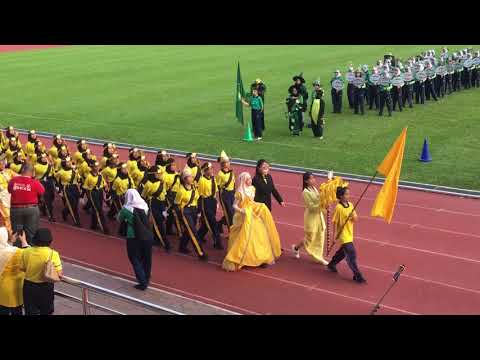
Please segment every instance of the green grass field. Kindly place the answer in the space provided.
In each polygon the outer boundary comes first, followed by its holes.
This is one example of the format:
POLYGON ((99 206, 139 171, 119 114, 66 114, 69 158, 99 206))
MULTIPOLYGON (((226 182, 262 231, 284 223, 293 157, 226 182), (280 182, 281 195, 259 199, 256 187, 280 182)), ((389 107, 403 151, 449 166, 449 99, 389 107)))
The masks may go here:
MULTIPOLYGON (((232 157, 248 159, 266 158, 273 162, 368 175, 372 174, 403 127, 408 124, 409 131, 401 179, 450 186, 479 189, 480 149, 480 88, 453 94, 435 104, 431 102, 381 119, 374 110, 363 117, 353 115, 348 108, 344 91, 344 115, 331 114, 329 78, 336 67, 344 71, 351 60, 357 66, 364 63, 371 65, 388 50, 403 58, 436 46, 351 46, 74 46, 37 51, 0 54, 0 122, 2 126, 13 125, 17 127, 107 139, 115 141, 215 154, 223 149, 232 157), (285 117, 285 100, 292 76, 303 71, 310 93, 312 81, 319 77, 326 91, 327 114, 325 140, 315 140, 308 128, 300 138, 290 138, 285 117), (258 76, 267 83, 266 105, 266 132, 261 143, 242 143, 243 130, 234 117, 234 100, 237 59, 241 64, 243 80, 246 87, 258 76), (418 161, 424 137, 429 139, 433 162, 424 164, 418 161)), ((449 45, 450 49, 462 49, 465 45, 449 45)))

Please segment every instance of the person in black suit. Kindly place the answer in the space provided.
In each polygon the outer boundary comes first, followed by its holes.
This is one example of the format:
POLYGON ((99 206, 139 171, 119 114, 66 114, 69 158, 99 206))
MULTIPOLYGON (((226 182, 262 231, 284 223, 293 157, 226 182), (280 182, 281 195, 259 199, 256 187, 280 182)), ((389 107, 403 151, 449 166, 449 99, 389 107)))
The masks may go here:
POLYGON ((281 196, 278 192, 274 185, 273 180, 269 172, 270 167, 267 161, 262 159, 257 162, 256 173, 252 181, 252 185, 256 188, 254 202, 264 203, 268 208, 271 211, 272 206, 271 201, 271 195, 273 195, 279 204, 283 207, 285 207, 285 204, 281 196))

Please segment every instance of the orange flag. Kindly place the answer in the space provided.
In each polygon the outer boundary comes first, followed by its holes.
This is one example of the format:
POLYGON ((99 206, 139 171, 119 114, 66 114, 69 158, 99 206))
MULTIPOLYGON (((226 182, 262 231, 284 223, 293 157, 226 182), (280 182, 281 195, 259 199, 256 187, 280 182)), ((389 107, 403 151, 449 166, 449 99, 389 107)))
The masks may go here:
POLYGON ((378 167, 377 171, 386 177, 385 181, 375 201, 371 211, 371 216, 380 217, 384 218, 387 223, 391 223, 396 202, 398 187, 402 164, 407 131, 407 126, 399 136, 382 162, 378 167))

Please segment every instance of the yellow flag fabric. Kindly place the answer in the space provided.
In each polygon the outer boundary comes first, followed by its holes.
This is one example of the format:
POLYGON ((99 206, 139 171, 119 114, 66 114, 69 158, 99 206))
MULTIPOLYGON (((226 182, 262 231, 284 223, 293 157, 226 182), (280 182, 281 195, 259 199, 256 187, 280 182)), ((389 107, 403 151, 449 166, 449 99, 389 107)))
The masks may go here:
POLYGON ((341 177, 335 177, 335 178, 326 182, 321 184, 319 188, 320 198, 320 205, 323 210, 336 202, 336 189, 341 186, 344 187, 348 186, 348 182, 344 181, 341 177))
POLYGON ((395 207, 402 164, 406 139, 407 128, 404 128, 401 134, 397 139, 384 159, 377 169, 378 172, 386 176, 385 181, 373 205, 371 212, 371 216, 380 217, 384 218, 387 223, 391 223, 395 207))

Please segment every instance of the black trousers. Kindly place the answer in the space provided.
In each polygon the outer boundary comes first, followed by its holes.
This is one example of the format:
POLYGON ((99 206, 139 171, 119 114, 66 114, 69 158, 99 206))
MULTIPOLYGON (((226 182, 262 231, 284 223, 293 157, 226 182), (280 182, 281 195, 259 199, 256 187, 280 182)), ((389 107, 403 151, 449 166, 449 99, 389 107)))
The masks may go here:
POLYGON ((472 70, 472 86, 477 88, 480 87, 480 73, 479 68, 476 68, 472 70))
POLYGON ((168 235, 172 235, 173 233, 173 227, 175 226, 176 231, 178 236, 181 236, 182 232, 181 229, 180 220, 177 215, 173 208, 174 201, 176 194, 171 192, 167 194, 167 206, 169 207, 168 212, 168 214, 166 222, 166 231, 168 235))
POLYGON ((199 240, 200 238, 201 242, 209 231, 211 233, 214 245, 221 246, 220 234, 218 228, 218 224, 216 220, 217 201, 215 197, 203 198, 202 196, 199 201, 201 215, 201 219, 202 219, 200 228, 198 231, 199 240))
POLYGON ((349 108, 352 109, 354 108, 355 96, 355 87, 353 84, 349 83, 348 82, 347 89, 347 97, 349 105, 349 108))
POLYGON ((407 102, 408 102, 409 108, 412 108, 413 106, 412 102, 413 98, 413 85, 409 84, 405 84, 403 87, 402 92, 402 104, 404 108, 407 102))
POLYGON ((54 284, 45 282, 46 283, 35 283, 24 279, 23 291, 24 305, 25 311, 25 315, 52 315, 54 311, 54 284))
POLYGON ((180 246, 179 251, 182 252, 188 251, 188 243, 191 242, 195 251, 200 259, 206 259, 207 257, 199 241, 199 238, 197 230, 198 214, 198 209, 195 207, 186 207, 183 209, 178 209, 178 215, 182 220, 183 234, 180 240, 180 246))
POLYGON ((369 85, 368 90, 368 97, 369 109, 372 110, 374 103, 375 105, 375 110, 378 110, 379 106, 378 87, 377 85, 369 85))
POLYGON ((10 315, 11 316, 19 316, 23 315, 23 306, 15 307, 11 308, 3 306, 0 306, 0 316, 10 315))
POLYGON ((169 242, 167 238, 165 218, 164 219, 163 212, 167 209, 167 205, 166 201, 161 201, 156 198, 152 198, 150 202, 150 207, 152 212, 154 236, 156 241, 160 243, 165 249, 169 250, 171 247, 169 242))
POLYGON ((452 82, 453 74, 447 74, 445 77, 445 88, 444 92, 447 94, 451 94, 453 90, 452 87, 452 82))
POLYGON ((434 80, 432 79, 427 79, 425 82, 425 92, 426 100, 430 100, 431 98, 431 97, 436 101, 438 101, 436 91, 435 93, 434 80))
POLYGON ((62 214, 66 220, 70 214, 75 225, 80 225, 80 219, 78 211, 78 207, 80 195, 79 189, 78 189, 77 185, 66 185, 63 189, 63 193, 64 197, 63 198, 64 208, 62 214))
POLYGON ((424 104, 425 102, 425 82, 416 82, 415 85, 415 103, 418 104, 424 104))
POLYGON ((466 70, 468 69, 464 68, 463 73, 462 82, 465 90, 471 88, 471 70, 466 70))
POLYGON ((91 229, 96 230, 99 226, 102 232, 108 233, 108 230, 104 214, 103 207, 104 198, 103 200, 103 189, 99 190, 95 189, 87 192, 87 195, 92 204, 93 210, 91 213, 91 229))
POLYGON ((383 114, 384 108, 386 104, 387 108, 390 117, 392 114, 392 101, 390 93, 390 91, 381 91, 379 95, 380 97, 380 106, 379 115, 382 116, 383 114))
POLYGON ((462 72, 459 72, 455 71, 455 72, 453 75, 453 91, 461 91, 462 84, 461 81, 461 76, 462 72))
POLYGON ((323 120, 322 122, 319 118, 315 124, 312 120, 311 125, 312 131, 314 135, 314 137, 323 137, 324 127, 323 120))
POLYGON ((343 90, 338 91, 334 89, 332 89, 331 92, 333 108, 333 112, 336 113, 341 113, 342 109, 342 100, 343 90))
POLYGON ((435 90, 438 97, 442 97, 442 99, 445 95, 445 77, 444 77, 437 75, 435 78, 435 90))
POLYGON ((235 192, 231 191, 221 190, 219 193, 220 203, 222 207, 224 215, 224 216, 220 222, 220 226, 221 228, 221 224, 225 224, 229 229, 233 222, 234 211, 233 206, 234 200, 234 196, 235 192))
POLYGON ((255 138, 257 138, 262 137, 263 133, 263 123, 262 114, 261 110, 256 110, 252 109, 252 122, 253 134, 255 138))
POLYGON ((49 177, 47 177, 47 178, 41 181, 42 185, 44 186, 45 192, 43 196, 43 201, 40 205, 40 209, 47 215, 49 219, 53 219, 53 205, 55 197, 55 182, 53 178, 49 177))
POLYGON ((152 243, 148 241, 144 241, 134 238, 127 238, 127 253, 128 257, 133 269, 137 280, 140 285, 144 286, 148 286, 151 276, 152 254, 152 243))
POLYGON ((359 88, 355 87, 354 92, 354 113, 357 114, 360 112, 363 116, 364 114, 364 107, 365 93, 365 89, 363 88, 359 88))
POLYGON ((363 277, 358 267, 357 262, 357 257, 355 248, 352 242, 342 245, 340 249, 336 252, 332 259, 330 263, 335 266, 336 265, 346 258, 346 262, 356 277, 363 277))
POLYGON ((398 105, 400 113, 402 110, 403 112, 402 95, 402 89, 401 87, 393 86, 391 90, 392 101, 393 107, 393 111, 397 110, 396 109, 397 103, 398 105))

